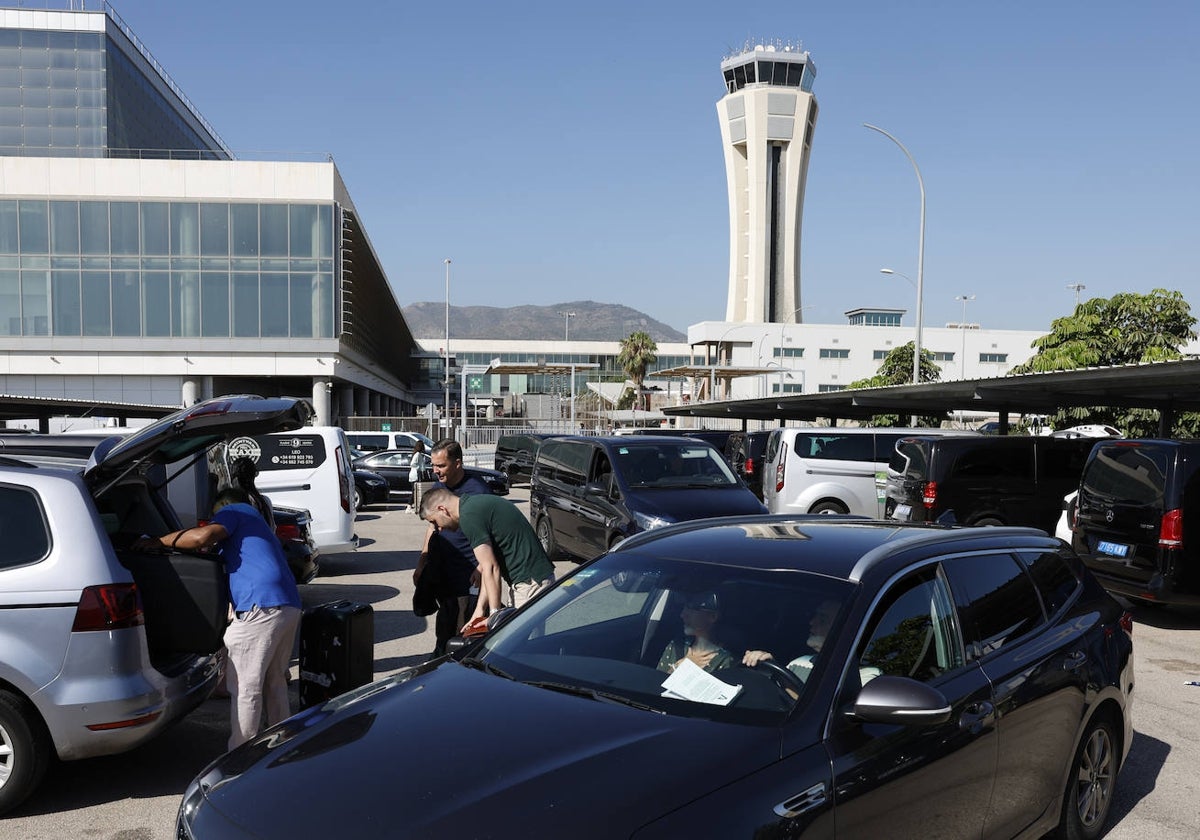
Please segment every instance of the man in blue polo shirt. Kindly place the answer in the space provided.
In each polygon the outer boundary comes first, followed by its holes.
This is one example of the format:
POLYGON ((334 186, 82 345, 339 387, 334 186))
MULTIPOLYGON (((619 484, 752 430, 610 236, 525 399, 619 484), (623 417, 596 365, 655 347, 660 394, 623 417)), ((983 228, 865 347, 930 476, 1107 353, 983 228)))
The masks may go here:
POLYGON ((286 676, 301 616, 300 595, 278 539, 242 489, 232 488, 218 494, 211 523, 170 533, 156 540, 163 546, 193 551, 215 549, 223 560, 229 580, 234 619, 223 634, 227 652, 226 679, 231 698, 231 734, 227 748, 231 749, 253 738, 262 728, 264 705, 268 727, 290 716, 286 676))

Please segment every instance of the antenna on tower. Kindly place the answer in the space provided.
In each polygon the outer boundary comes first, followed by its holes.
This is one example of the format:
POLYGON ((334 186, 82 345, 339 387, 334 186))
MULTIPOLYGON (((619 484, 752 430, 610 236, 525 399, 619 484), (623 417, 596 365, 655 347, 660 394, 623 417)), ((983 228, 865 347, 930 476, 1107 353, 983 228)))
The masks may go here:
POLYGON ((1066 288, 1075 292, 1075 306, 1078 307, 1080 303, 1080 292, 1086 288, 1086 285, 1081 283, 1075 283, 1071 284, 1067 284, 1066 288))

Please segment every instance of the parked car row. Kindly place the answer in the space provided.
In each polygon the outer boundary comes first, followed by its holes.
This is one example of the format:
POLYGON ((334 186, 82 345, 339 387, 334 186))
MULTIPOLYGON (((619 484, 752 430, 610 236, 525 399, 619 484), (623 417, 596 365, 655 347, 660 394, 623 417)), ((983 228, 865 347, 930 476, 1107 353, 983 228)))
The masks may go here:
MULTIPOLYGON (((365 470, 375 474, 383 479, 390 493, 411 493, 412 489, 410 479, 412 451, 398 450, 381 450, 363 454, 353 460, 353 464, 356 470, 365 470)), ((464 471, 468 476, 477 478, 487 485, 490 491, 496 495, 507 495, 510 489, 509 476, 503 472, 482 467, 464 466, 464 471)), ((424 479, 432 481, 433 477, 431 471, 424 479)))

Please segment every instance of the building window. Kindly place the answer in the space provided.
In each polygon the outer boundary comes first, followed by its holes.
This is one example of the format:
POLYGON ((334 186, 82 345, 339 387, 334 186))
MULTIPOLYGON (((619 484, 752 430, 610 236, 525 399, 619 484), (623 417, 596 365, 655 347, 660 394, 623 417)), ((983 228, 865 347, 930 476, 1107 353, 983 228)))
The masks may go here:
POLYGON ((284 337, 331 338, 336 335, 333 205, 246 204, 174 202, 0 200, 0 260, 15 270, 0 277, 0 335, 120 336, 125 337, 284 337))
POLYGON ((955 357, 954 352, 934 351, 930 351, 933 361, 938 362, 953 362, 955 357))
POLYGON ((872 357, 874 361, 880 361, 885 360, 888 355, 889 355, 890 351, 886 350, 874 350, 872 357))
POLYGON ((803 393, 803 383, 784 383, 781 391, 780 384, 776 382, 772 384, 772 393, 777 394, 798 394, 803 393))
POLYGON ((846 389, 847 386, 830 384, 821 384, 818 388, 819 393, 829 393, 841 391, 846 389))
POLYGON ((819 352, 819 358, 824 359, 848 359, 850 354, 849 349, 841 348, 821 348, 819 352))
POLYGON ((1006 363, 1008 354, 1002 353, 979 353, 979 363, 1006 363))
POLYGON ((773 349, 773 355, 777 358, 802 358, 804 353, 804 347, 778 347, 773 349))

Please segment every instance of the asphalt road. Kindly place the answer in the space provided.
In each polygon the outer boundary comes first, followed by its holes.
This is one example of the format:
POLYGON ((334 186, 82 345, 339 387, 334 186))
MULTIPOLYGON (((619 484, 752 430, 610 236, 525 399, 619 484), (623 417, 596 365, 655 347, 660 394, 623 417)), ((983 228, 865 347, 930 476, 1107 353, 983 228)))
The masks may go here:
MULTIPOLYGON (((1200 687, 1184 686, 1186 680, 1200 680, 1200 612, 1140 609, 1136 613, 1135 643, 1137 675, 1134 748, 1120 778, 1108 840, 1194 840, 1200 833, 1200 687)), ((178 803, 187 784, 206 764, 223 752, 228 730, 228 700, 211 700, 152 743, 123 755, 55 765, 35 797, 0 823, 0 835, 22 840, 60 840, 67 837, 95 840, 171 840, 178 803)), ((356 528, 363 542, 357 553, 323 557, 321 577, 301 590, 305 606, 345 598, 370 603, 375 611, 375 676, 384 676, 425 660, 434 647, 432 622, 411 613, 412 573, 425 526, 401 505, 393 504, 360 512, 356 528)), ((525 507, 528 492, 517 487, 510 499, 525 507)))

